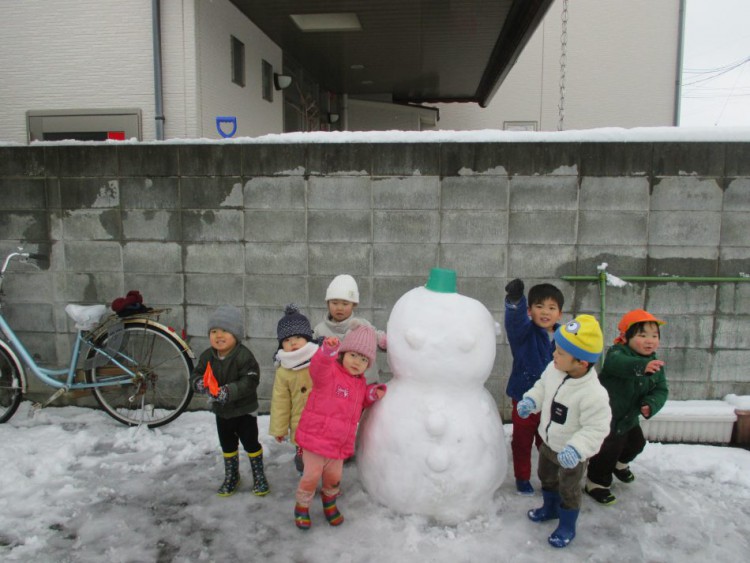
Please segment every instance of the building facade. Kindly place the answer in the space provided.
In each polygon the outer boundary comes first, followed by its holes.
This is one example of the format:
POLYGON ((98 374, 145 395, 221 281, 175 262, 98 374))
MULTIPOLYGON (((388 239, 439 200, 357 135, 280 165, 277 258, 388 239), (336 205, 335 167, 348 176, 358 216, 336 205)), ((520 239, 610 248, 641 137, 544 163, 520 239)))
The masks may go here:
POLYGON ((440 104, 439 129, 450 130, 492 129, 545 131, 586 129, 602 127, 638 127, 678 125, 679 92, 684 0, 651 1, 647 0, 556 0, 507 77, 485 109, 473 104, 440 104))
POLYGON ((382 95, 366 101, 347 98, 347 92, 325 92, 229 0, 162 0, 158 3, 160 26, 153 26, 153 0, 59 0, 54 3, 30 0, 0 4, 0 70, 4 79, 0 94, 0 141, 21 143, 66 138, 135 138, 148 141, 163 138, 220 138, 218 118, 231 117, 237 122, 234 136, 254 137, 291 130, 350 129, 487 129, 558 130, 561 104, 564 112, 562 129, 675 125, 677 111, 683 0, 575 0, 556 0, 486 109, 474 104, 438 104, 435 109, 390 104, 382 95), (290 71, 298 78, 294 86, 284 91, 273 88, 272 75, 290 71), (565 77, 561 96, 561 72, 565 77))

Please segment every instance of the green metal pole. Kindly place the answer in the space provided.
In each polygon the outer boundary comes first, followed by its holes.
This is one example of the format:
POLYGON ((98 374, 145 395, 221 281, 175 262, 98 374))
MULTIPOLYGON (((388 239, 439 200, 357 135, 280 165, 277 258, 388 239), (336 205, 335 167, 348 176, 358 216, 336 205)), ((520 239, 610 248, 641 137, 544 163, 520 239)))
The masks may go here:
POLYGON ((606 309, 606 293, 607 277, 606 270, 602 269, 599 274, 600 305, 600 321, 603 333, 604 333, 606 309))
MULTIPOLYGON (((617 276, 620 280, 631 282, 679 282, 702 283, 745 283, 750 282, 750 277, 709 277, 679 276, 617 276)), ((595 276, 562 276, 561 279, 568 281, 601 281, 601 274, 595 276)), ((606 279, 606 272, 604 274, 606 279)))
MULTIPOLYGON (((729 277, 707 276, 618 276, 619 279, 628 282, 654 282, 699 283, 745 283, 750 282, 750 276, 729 277)), ((604 334, 605 328, 607 275, 606 268, 602 268, 597 276, 561 276, 561 279, 565 281, 576 282, 580 281, 599 282, 600 300, 600 323, 604 334)))

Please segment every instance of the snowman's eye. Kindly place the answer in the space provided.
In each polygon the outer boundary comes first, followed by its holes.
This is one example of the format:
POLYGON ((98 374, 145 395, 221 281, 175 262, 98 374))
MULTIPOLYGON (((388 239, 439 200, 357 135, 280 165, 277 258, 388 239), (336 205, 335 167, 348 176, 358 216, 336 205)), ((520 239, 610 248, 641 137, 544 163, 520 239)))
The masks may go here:
POLYGON ((460 336, 456 339, 456 343, 459 349, 463 352, 470 352, 474 347, 476 343, 476 339, 473 335, 465 334, 460 336))
POLYGON ((416 328, 412 328, 407 330, 405 334, 405 338, 410 347, 415 350, 419 350, 424 345, 426 338, 426 333, 422 330, 416 328))

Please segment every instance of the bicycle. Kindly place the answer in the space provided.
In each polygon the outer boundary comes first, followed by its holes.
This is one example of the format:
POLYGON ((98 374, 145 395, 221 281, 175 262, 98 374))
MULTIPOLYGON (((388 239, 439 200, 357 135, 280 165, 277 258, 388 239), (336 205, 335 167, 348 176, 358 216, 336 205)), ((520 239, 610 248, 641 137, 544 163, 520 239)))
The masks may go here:
POLYGON ((39 380, 57 390, 44 404, 34 403, 31 413, 47 405, 65 393, 90 390, 101 407, 116 420, 130 426, 144 425, 153 428, 172 422, 186 409, 193 395, 191 382, 194 355, 188 344, 170 328, 158 322, 159 315, 170 309, 150 310, 125 317, 110 313, 105 305, 85 306, 70 304, 65 308, 77 329, 68 367, 51 369, 39 365, 16 335, 2 313, 2 287, 5 274, 11 261, 29 262, 47 258, 41 255, 27 253, 20 249, 7 255, 0 270, 0 330, 6 339, 0 338, 0 423, 7 422, 16 412, 28 387, 24 363, 39 380))

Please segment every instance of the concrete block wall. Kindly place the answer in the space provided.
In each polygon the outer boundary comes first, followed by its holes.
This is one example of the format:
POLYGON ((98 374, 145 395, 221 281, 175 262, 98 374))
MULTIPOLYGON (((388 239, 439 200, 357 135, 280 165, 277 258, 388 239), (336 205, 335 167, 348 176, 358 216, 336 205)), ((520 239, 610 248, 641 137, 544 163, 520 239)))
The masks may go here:
MULTIPOLYGON (((335 275, 348 272, 357 278, 362 299, 357 312, 385 329, 392 305, 407 291, 424 283, 432 266, 456 269, 460 292, 480 300, 502 324, 504 285, 514 277, 523 277, 528 286, 545 281, 557 284, 566 295, 565 317, 584 312, 600 315, 600 295, 596 282, 564 282, 560 276, 597 274, 597 266, 605 262, 613 275, 749 276, 750 268, 750 143, 455 143, 231 144, 56 145, 0 148, 0 254, 21 245, 52 257, 44 270, 16 264, 6 279, 4 312, 29 348, 46 364, 66 362, 72 327, 63 310, 66 303, 107 303, 131 289, 140 289, 149 305, 171 307, 165 322, 186 332, 197 353, 207 346, 206 319, 215 306, 226 302, 244 308, 248 340, 262 367, 262 408, 267 408, 274 373, 275 327, 286 303, 297 302, 314 324, 323 318, 325 288, 335 275)), ((749 283, 677 283, 666 280, 606 288, 606 340, 611 343, 619 316, 631 308, 644 307, 665 319, 662 348, 673 399, 714 399, 729 393, 750 394, 749 283)), ((511 411, 504 390, 512 359, 504 335, 499 336, 495 366, 487 385, 507 420, 511 411)), ((384 354, 378 361, 383 381, 390 378, 384 354)), ((36 383, 31 391, 43 397, 48 391, 36 383)))

